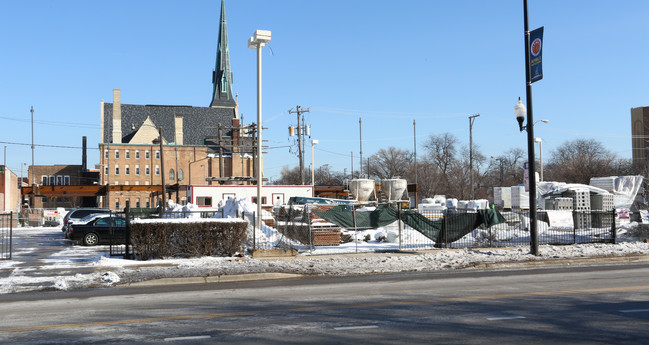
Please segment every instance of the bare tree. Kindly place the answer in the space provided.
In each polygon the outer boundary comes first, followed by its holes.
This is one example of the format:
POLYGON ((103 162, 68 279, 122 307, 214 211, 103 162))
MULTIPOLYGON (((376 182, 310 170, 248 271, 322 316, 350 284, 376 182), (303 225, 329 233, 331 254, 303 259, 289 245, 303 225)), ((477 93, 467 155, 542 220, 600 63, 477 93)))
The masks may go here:
POLYGON ((388 149, 381 149, 375 154, 370 157, 368 167, 368 173, 381 179, 386 179, 396 177, 400 177, 407 178, 407 176, 411 171, 411 166, 413 163, 413 155, 411 152, 393 147, 389 147, 388 149))
POLYGON ((340 185, 344 184, 345 176, 343 172, 335 171, 331 170, 331 166, 328 164, 326 164, 321 166, 315 170, 315 185, 340 185))
POLYGON ((439 172, 443 175, 447 173, 449 168, 453 163, 457 152, 458 138, 450 133, 447 132, 442 134, 436 135, 431 134, 426 142, 425 141, 424 147, 427 151, 432 163, 436 166, 439 172))
POLYGON ((505 153, 495 157, 492 156, 489 166, 490 171, 489 175, 494 182, 492 184, 495 186, 513 186, 522 183, 523 179, 523 163, 526 158, 526 152, 519 148, 512 148, 505 152, 505 153))
POLYGON ((593 139, 576 139, 564 143, 552 152, 544 173, 548 177, 544 180, 552 180, 571 183, 576 183, 589 184, 591 177, 611 176, 615 174, 616 170, 616 158, 615 154, 609 151, 599 142, 593 139))
POLYGON ((280 178, 271 182, 271 184, 278 185, 297 185, 301 184, 301 178, 299 168, 298 166, 291 168, 285 165, 282 169, 280 178))

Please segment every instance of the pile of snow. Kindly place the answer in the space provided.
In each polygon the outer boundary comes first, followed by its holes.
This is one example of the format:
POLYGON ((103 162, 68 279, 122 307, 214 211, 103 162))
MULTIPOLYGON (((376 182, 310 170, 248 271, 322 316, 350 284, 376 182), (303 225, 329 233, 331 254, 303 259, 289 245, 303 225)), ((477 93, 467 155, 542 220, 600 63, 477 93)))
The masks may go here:
MULTIPOLYGON (((257 211, 257 205, 252 203, 251 199, 247 197, 245 198, 231 198, 226 200, 225 203, 219 206, 219 212, 214 215, 215 218, 229 218, 244 217, 248 222, 248 234, 247 247, 251 248, 255 245, 265 248, 270 248, 279 247, 283 245, 300 245, 298 243, 285 237, 285 236, 274 228, 267 226, 263 221, 260 229, 255 227, 255 221, 254 216, 257 211)), ((262 219, 274 219, 273 214, 267 211, 262 209, 262 219)))
POLYGON ((189 218, 200 219, 199 207, 197 205, 189 203, 185 205, 180 205, 176 203, 172 200, 167 200, 167 204, 165 208, 165 213, 163 213, 163 218, 189 218))
MULTIPOLYGON (((377 230, 359 231, 357 240, 340 246, 318 247, 312 252, 306 252, 290 259, 255 259, 249 256, 241 258, 223 257, 212 257, 150 260, 146 262, 113 258, 108 258, 108 246, 87 247, 79 246, 64 246, 58 251, 41 251, 38 243, 32 247, 15 245, 28 238, 39 238, 58 241, 61 237, 61 230, 45 227, 15 228, 13 260, 0 260, 0 294, 49 289, 66 290, 99 286, 111 286, 161 278, 200 277, 252 273, 286 273, 316 275, 337 275, 442 270, 474 267, 486 264, 537 261, 561 259, 642 255, 649 253, 649 243, 644 242, 649 236, 649 227, 634 222, 619 227, 617 244, 585 244, 561 246, 540 245, 540 256, 530 255, 529 246, 498 248, 433 249, 429 251, 406 253, 375 253, 383 248, 394 249, 396 244, 388 242, 398 231, 394 224, 377 230), (356 248, 360 255, 313 255, 349 253, 349 248, 356 248), (363 240, 369 235, 369 241, 363 240)), ((402 230, 403 241, 427 240, 419 232, 402 230)), ((512 230, 511 235, 515 237, 515 232, 524 230, 512 230)), ((239 205, 246 208, 251 205, 239 205)))

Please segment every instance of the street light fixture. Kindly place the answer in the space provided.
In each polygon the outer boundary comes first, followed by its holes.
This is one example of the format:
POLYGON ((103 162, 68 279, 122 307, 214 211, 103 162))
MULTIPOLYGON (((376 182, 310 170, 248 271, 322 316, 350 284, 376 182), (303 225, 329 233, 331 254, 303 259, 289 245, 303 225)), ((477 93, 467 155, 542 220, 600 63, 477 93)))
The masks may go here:
POLYGON ((271 31, 265 30, 256 30, 253 36, 248 39, 248 48, 257 50, 257 132, 257 185, 257 215, 256 220, 258 229, 261 229, 262 219, 262 196, 263 174, 262 149, 262 80, 261 76, 262 74, 261 53, 263 46, 271 40, 271 31))

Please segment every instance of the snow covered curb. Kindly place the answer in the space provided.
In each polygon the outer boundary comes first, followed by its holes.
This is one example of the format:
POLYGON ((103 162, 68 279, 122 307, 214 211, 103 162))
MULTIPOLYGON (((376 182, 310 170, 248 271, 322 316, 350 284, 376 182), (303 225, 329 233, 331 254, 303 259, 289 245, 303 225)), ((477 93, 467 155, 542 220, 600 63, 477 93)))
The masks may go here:
POLYGON ((499 264, 533 263, 537 264, 560 264, 562 259, 576 260, 587 258, 601 258, 605 260, 612 257, 643 256, 649 254, 649 244, 630 242, 617 244, 588 244, 569 246, 541 246, 541 256, 530 255, 528 248, 470 249, 448 249, 425 252, 401 253, 369 253, 323 256, 300 256, 292 258, 259 259, 247 258, 222 258, 212 257, 189 259, 156 260, 137 264, 124 260, 103 258, 97 263, 98 267, 115 270, 122 284, 129 284, 148 280, 190 277, 218 277, 231 275, 267 273, 278 273, 304 275, 357 275, 364 274, 427 271, 434 271, 452 269, 492 267, 499 264))

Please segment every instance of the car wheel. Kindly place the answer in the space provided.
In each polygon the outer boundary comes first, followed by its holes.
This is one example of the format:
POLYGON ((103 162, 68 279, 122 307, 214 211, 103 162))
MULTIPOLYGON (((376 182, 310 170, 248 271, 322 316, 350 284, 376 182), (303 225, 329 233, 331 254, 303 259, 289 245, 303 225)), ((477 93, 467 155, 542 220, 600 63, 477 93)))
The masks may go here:
POLYGON ((87 233, 83 238, 83 244, 87 246, 93 246, 98 244, 99 240, 99 238, 97 234, 93 233, 87 233))

